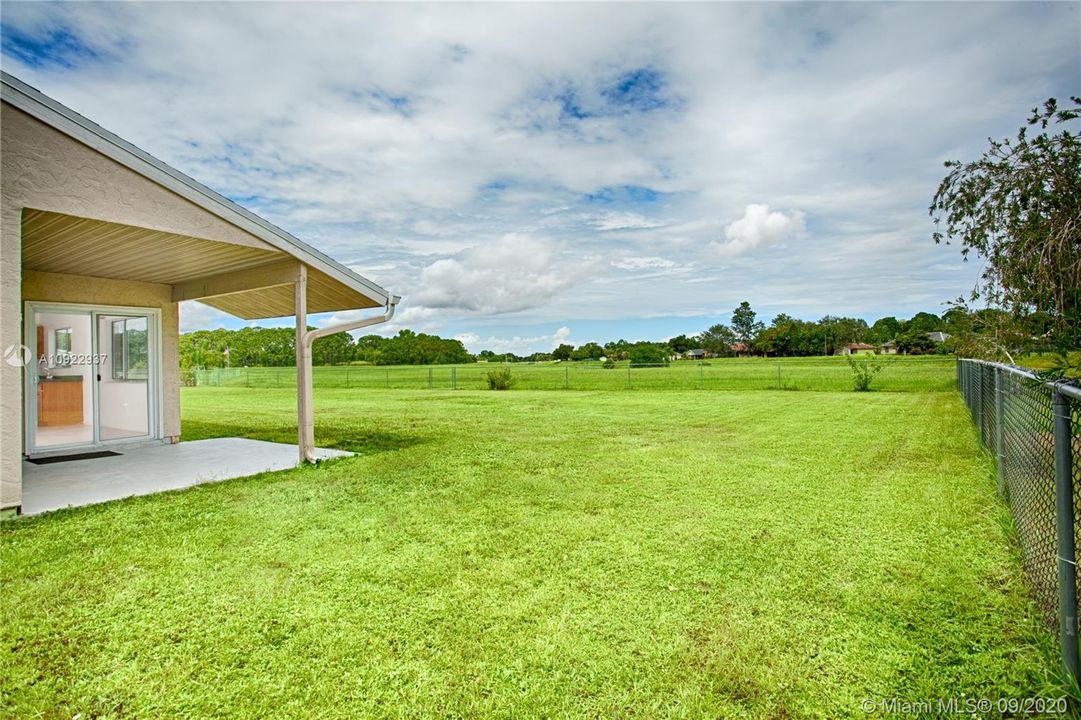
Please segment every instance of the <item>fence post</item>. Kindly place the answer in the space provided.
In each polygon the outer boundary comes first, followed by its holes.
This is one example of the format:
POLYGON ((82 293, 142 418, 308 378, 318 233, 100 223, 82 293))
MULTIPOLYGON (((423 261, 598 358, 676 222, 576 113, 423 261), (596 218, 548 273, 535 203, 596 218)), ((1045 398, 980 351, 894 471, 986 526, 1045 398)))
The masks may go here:
POLYGON ((630 389, 632 385, 631 384, 631 365, 629 361, 628 365, 627 384, 627 388, 630 389))
POLYGON ((974 373, 975 387, 975 403, 976 407, 975 414, 981 445, 983 445, 985 435, 983 407, 983 365, 976 366, 977 372, 974 373))
POLYGON ((390 389, 389 373, 389 369, 387 369, 386 372, 386 389, 390 389))
POLYGON ((451 380, 452 390, 456 390, 456 368, 452 366, 451 371, 451 380))
POLYGON ((1002 369, 996 366, 994 370, 995 384, 994 382, 995 402, 996 434, 996 454, 999 498, 1004 497, 1006 484, 1005 471, 1005 426, 1002 373, 1002 369))
POLYGON ((1074 512, 1071 422, 1070 401, 1061 392, 1054 390, 1053 396, 1054 436, 1055 443, 1056 505, 1058 543, 1060 644, 1064 664, 1073 681, 1077 682, 1081 677, 1078 652, 1077 620, 1076 564, 1074 526, 1074 512))
POLYGON ((704 389, 704 366, 701 364, 699 364, 699 389, 704 389))
POLYGON ((569 389, 569 366, 564 366, 565 372, 564 389, 569 389))
POLYGON ((433 368, 429 367, 428 370, 428 389, 432 389, 433 385, 433 368))

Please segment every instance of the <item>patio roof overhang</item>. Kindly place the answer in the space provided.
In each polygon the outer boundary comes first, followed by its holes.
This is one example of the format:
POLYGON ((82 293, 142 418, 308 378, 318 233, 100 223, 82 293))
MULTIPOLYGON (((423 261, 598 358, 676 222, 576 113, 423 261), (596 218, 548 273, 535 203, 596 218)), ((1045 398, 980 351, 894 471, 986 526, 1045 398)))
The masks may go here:
MULTIPOLYGON (((251 247, 28 208, 23 214, 23 268, 31 270, 172 285, 174 301, 197 300, 240 318, 254 320, 295 315, 296 310, 293 286, 303 259, 291 253, 267 247, 251 247)), ((308 264, 307 309, 309 313, 333 312, 385 306, 387 295, 373 292, 365 285, 347 283, 308 264)))

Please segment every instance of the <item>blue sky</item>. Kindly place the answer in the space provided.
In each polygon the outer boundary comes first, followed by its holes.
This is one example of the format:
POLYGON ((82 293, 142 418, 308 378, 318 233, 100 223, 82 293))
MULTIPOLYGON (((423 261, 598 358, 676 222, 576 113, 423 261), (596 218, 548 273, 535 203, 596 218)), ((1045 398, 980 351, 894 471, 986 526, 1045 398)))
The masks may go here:
MULTIPOLYGON (((1013 134, 1035 104, 1081 91, 1081 16, 1078 3, 596 4, 20 3, 4 3, 2 67, 41 90, 286 229, 405 298, 398 319, 381 333, 404 327, 461 338, 473 350, 543 351, 562 341, 657 339, 701 331, 747 299, 766 320, 781 311, 811 320, 831 313, 876 318, 932 310, 971 289, 980 267, 962 261, 956 247, 935 247, 926 210, 947 160, 978 157, 988 138, 1013 134)), ((184 304, 183 328, 238 327, 243 323, 199 304, 184 304)))

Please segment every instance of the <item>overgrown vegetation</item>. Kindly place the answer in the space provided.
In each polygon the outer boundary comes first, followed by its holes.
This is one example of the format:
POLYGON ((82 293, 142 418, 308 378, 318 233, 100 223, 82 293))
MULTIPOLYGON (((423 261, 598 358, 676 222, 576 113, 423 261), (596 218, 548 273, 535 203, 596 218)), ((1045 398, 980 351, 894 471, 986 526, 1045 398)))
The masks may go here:
POLYGON ((852 369, 854 390, 858 392, 866 392, 871 389, 871 385, 875 378, 883 370, 883 363, 871 356, 863 355, 857 357, 853 355, 846 356, 848 366, 852 369))
POLYGON ((492 370, 487 373, 487 382, 489 390, 508 390, 512 388, 515 381, 509 369, 505 368, 492 370))
MULTIPOLYGON (((1056 640, 1030 602, 990 472, 960 401, 950 393, 850 393, 799 392, 653 393, 446 392, 326 389, 316 392, 316 441, 364 451, 361 455, 312 467, 15 521, 0 528, 3 713, 15 717, 209 717, 233 707, 246 717, 863 717, 862 698, 1055 696, 1056 640)), ((238 434, 287 442, 296 437, 293 390, 189 388, 182 391, 184 437, 238 434)))

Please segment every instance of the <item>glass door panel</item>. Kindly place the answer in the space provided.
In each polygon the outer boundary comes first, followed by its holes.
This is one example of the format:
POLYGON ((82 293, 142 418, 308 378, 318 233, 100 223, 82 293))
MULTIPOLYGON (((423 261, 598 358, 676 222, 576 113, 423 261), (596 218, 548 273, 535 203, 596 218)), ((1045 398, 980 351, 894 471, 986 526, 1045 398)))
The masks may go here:
POLYGON ((34 360, 27 369, 31 376, 33 411, 32 443, 34 448, 41 449, 94 443, 93 387, 94 383, 92 321, 90 311, 73 311, 67 312, 37 312, 33 314, 35 329, 34 360))
POLYGON ((151 317, 144 315, 119 315, 95 313, 98 338, 98 370, 97 375, 98 439, 104 441, 148 436, 151 432, 150 420, 151 334, 151 317))

